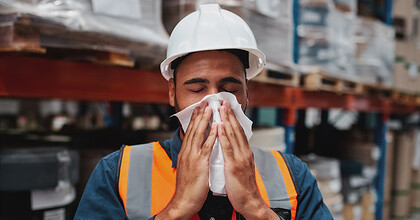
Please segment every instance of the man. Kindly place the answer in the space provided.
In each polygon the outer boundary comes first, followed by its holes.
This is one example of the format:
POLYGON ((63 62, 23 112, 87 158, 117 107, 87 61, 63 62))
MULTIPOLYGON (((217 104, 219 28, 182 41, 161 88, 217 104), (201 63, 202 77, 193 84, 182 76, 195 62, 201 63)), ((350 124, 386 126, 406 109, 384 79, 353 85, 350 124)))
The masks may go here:
MULTIPOLYGON (((251 149, 241 126, 227 101, 223 101, 219 110, 222 123, 212 123, 209 135, 205 136, 213 111, 204 100, 194 111, 186 132, 179 128, 172 139, 138 146, 125 146, 119 151, 105 157, 96 167, 88 183, 74 219, 148 219, 321 219, 333 219, 323 201, 315 180, 303 162, 291 155, 284 155, 274 151, 251 149), (209 189, 209 159, 216 137, 220 142, 224 159, 224 171, 226 183, 226 196, 215 196, 209 189)), ((244 111, 248 103, 247 80, 258 74, 264 66, 265 58, 262 52, 257 49, 253 34, 245 22, 233 13, 223 10, 216 4, 200 6, 198 11, 184 18, 175 28, 171 36, 166 60, 161 63, 162 75, 168 80, 170 105, 180 111, 201 100, 207 95, 223 92, 233 93, 244 111)))

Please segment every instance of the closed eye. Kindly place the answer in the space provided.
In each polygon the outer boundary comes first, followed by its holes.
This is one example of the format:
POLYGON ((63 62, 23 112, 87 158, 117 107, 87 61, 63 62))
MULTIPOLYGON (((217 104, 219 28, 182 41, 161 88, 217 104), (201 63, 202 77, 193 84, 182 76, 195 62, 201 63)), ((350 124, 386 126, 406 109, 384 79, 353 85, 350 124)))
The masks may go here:
POLYGON ((191 89, 190 91, 194 93, 198 93, 204 90, 204 88, 200 88, 202 89, 195 90, 191 89))
POLYGON ((223 89, 223 91, 228 92, 233 94, 237 92, 239 90, 233 90, 223 89))

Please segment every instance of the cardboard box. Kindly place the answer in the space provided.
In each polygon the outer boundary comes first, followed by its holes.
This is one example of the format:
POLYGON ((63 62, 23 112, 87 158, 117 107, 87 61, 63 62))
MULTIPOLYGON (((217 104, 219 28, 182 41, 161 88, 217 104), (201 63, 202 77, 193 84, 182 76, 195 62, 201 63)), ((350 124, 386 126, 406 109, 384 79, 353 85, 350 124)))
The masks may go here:
POLYGON ((345 203, 343 209, 343 214, 344 220, 348 220, 361 219, 362 213, 362 209, 360 205, 361 204, 351 204, 345 203))
POLYGON ((412 178, 412 163, 414 146, 413 137, 407 133, 400 133, 396 138, 395 146, 397 150, 395 152, 395 159, 393 193, 393 208, 392 212, 393 216, 398 217, 407 217, 410 213, 411 209, 410 202, 411 176, 412 178))
POLYGON ((416 10, 418 10, 415 6, 415 0, 394 0, 393 11, 394 24, 396 31, 396 36, 401 39, 409 39, 414 37, 415 31, 415 20, 417 19, 417 15, 416 10))
POLYGON ((420 92, 420 51, 417 47, 417 43, 413 40, 409 40, 405 41, 398 40, 396 43, 396 47, 395 51, 396 57, 396 61, 394 65, 394 87, 396 90, 408 92, 420 92))
POLYGON ((413 211, 416 210, 420 210, 420 170, 414 170, 412 174, 411 194, 411 207, 413 211))
POLYGON ((362 218, 360 219, 367 220, 374 220, 375 218, 375 199, 374 201, 375 194, 374 196, 375 192, 374 191, 370 191, 363 195, 361 203, 362 209, 362 218))

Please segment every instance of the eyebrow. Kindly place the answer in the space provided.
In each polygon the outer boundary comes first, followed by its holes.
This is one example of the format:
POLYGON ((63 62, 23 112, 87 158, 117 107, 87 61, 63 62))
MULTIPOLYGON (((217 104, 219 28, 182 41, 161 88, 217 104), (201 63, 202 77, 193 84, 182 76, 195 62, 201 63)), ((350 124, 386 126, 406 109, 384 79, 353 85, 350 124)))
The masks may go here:
MULTIPOLYGON (((198 83, 203 83, 208 84, 209 82, 209 80, 201 78, 194 78, 189 80, 188 80, 183 83, 185 85, 193 84, 198 83)), ((227 83, 244 84, 241 81, 233 77, 227 77, 222 79, 218 82, 223 83, 227 83)))
POLYGON ((188 80, 183 83, 185 85, 197 83, 207 83, 208 85, 209 81, 209 80, 201 78, 195 78, 188 80))
POLYGON ((219 81, 222 83, 229 83, 227 82, 238 84, 243 84, 241 81, 233 77, 225 77, 227 78, 223 78, 223 79, 219 81))

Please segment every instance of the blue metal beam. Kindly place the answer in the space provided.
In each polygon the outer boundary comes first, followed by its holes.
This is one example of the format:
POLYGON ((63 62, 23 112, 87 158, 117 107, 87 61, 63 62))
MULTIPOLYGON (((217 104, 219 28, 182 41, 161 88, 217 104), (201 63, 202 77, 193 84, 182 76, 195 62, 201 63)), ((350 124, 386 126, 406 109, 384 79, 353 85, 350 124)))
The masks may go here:
POLYGON ((380 148, 380 157, 378 161, 377 168, 377 173, 375 177, 374 181, 377 197, 376 205, 375 220, 383 220, 383 213, 384 191, 385 174, 386 164, 386 151, 387 149, 386 134, 388 130, 386 122, 384 119, 383 115, 378 113, 377 116, 377 122, 374 133, 374 141, 376 145, 380 148))

